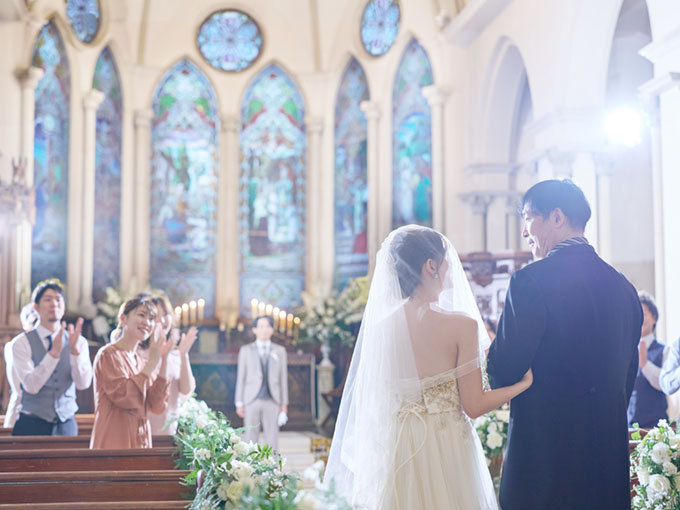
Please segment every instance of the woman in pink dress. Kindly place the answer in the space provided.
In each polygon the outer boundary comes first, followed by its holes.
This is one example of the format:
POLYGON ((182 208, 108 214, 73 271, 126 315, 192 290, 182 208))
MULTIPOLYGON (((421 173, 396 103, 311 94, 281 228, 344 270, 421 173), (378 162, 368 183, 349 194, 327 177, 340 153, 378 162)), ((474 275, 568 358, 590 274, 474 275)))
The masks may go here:
POLYGON ((94 385, 95 416, 90 445, 91 449, 151 448, 152 436, 148 416, 149 412, 161 413, 166 409, 169 393, 169 383, 167 379, 167 357, 173 343, 163 336, 161 324, 156 322, 157 310, 150 298, 136 297, 125 302, 121 307, 118 327, 122 332, 119 340, 100 349, 94 360, 94 385), (136 352, 137 344, 148 338, 150 339, 148 360, 144 362, 136 352))

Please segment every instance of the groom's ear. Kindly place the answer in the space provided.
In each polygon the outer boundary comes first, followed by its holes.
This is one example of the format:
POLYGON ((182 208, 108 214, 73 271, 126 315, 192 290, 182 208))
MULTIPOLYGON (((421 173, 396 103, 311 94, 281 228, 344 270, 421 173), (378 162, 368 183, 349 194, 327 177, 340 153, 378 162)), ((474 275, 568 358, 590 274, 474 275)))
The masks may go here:
POLYGON ((561 209, 559 207, 550 212, 550 223, 556 228, 560 228, 567 224, 568 222, 567 218, 561 209))

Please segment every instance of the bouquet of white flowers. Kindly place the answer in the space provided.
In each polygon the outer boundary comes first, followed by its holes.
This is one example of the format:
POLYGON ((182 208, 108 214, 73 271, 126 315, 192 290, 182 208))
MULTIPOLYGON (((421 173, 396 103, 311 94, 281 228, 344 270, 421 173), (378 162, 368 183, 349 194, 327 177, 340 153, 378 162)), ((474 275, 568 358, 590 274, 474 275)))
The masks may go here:
POLYGON ((632 439, 640 441, 631 455, 631 479, 636 483, 632 506, 636 510, 680 510, 680 434, 676 434, 668 424, 666 420, 660 420, 657 426, 649 431, 643 438, 636 423, 636 431, 632 435, 632 439))
POLYGON ((475 426, 478 435, 483 447, 487 461, 487 466, 500 461, 507 442, 507 438, 509 417, 509 406, 506 404, 499 409, 491 411, 475 420, 475 426))

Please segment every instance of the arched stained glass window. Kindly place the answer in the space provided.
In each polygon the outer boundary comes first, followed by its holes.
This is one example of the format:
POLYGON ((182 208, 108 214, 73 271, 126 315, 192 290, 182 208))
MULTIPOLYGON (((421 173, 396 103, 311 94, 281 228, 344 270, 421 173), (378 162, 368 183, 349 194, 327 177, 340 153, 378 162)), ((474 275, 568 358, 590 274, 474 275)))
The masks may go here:
POLYGON ((214 90, 206 78, 194 64, 183 59, 165 74, 154 95, 153 108, 151 170, 150 281, 152 287, 165 290, 175 303, 201 298, 206 299, 206 316, 215 316, 215 282, 218 200, 218 106, 214 90))
POLYGON ((94 273, 93 293, 95 300, 101 300, 105 295, 106 286, 115 287, 119 286, 121 184, 122 122, 122 93, 118 70, 109 47, 105 47, 96 63, 92 87, 104 92, 104 99, 97 111, 96 121, 95 178, 95 210, 94 233, 94 273))
POLYGON ((262 43, 262 38, 259 28, 253 19, 240 11, 230 10, 225 10, 213 14, 202 23, 198 33, 197 42, 200 52, 210 65, 220 70, 233 72, 243 70, 251 66, 260 54, 262 43))
POLYGON ((240 300, 242 313, 250 314, 250 300, 257 298, 287 309, 300 302, 300 294, 304 287, 305 249, 305 157, 306 141, 304 123, 304 104, 300 93, 290 78, 277 65, 270 65, 258 74, 247 90, 243 100, 241 112, 239 228, 240 258, 240 300))
POLYGON ((42 27, 37 37, 33 53, 32 65, 44 69, 44 74, 37 86, 35 94, 34 149, 34 177, 36 218, 32 233, 32 256, 31 279, 33 285, 46 278, 55 277, 66 281, 66 268, 68 208, 70 72, 63 42, 55 23, 51 21, 42 27))
POLYGON ((67 0, 66 5, 66 11, 67 17, 78 39, 86 43, 92 42, 99 30, 101 16, 99 0, 67 0))
POLYGON ((360 107, 361 102, 369 99, 369 91, 366 76, 358 61, 352 58, 345 69, 338 92, 335 109, 335 133, 334 150, 335 172, 335 248, 336 282, 338 286, 343 287, 349 278, 366 275, 368 268, 367 239, 367 125, 365 117, 360 107))
POLYGON ((431 139, 431 113, 429 105, 422 93, 421 88, 433 84, 432 69, 427 55, 423 47, 413 38, 406 49, 397 71, 393 91, 393 203, 392 222, 393 228, 412 223, 427 226, 432 225, 432 162, 431 139))
POLYGON ((362 43, 367 52, 373 56, 380 56, 386 53, 390 49, 394 42, 399 31, 400 19, 400 10, 398 0, 370 0, 366 5, 363 12, 360 31, 362 43))

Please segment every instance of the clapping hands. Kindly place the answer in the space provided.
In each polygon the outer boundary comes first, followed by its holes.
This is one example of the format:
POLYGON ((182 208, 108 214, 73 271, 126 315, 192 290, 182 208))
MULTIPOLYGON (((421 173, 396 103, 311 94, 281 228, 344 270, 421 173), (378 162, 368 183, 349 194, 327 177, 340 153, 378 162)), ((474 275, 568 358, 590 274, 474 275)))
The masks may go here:
POLYGON ((72 355, 78 355, 79 351, 77 347, 78 341, 80 339, 83 323, 84 322, 83 318, 78 318, 75 325, 71 324, 67 325, 65 321, 62 321, 58 332, 52 341, 52 346, 49 352, 53 357, 58 358, 61 354, 64 343, 64 331, 68 331, 68 340, 70 351, 72 355))
POLYGON ((179 352, 181 356, 185 356, 189 351, 193 345, 197 338, 197 327, 191 327, 188 332, 181 335, 181 339, 178 348, 179 352))

